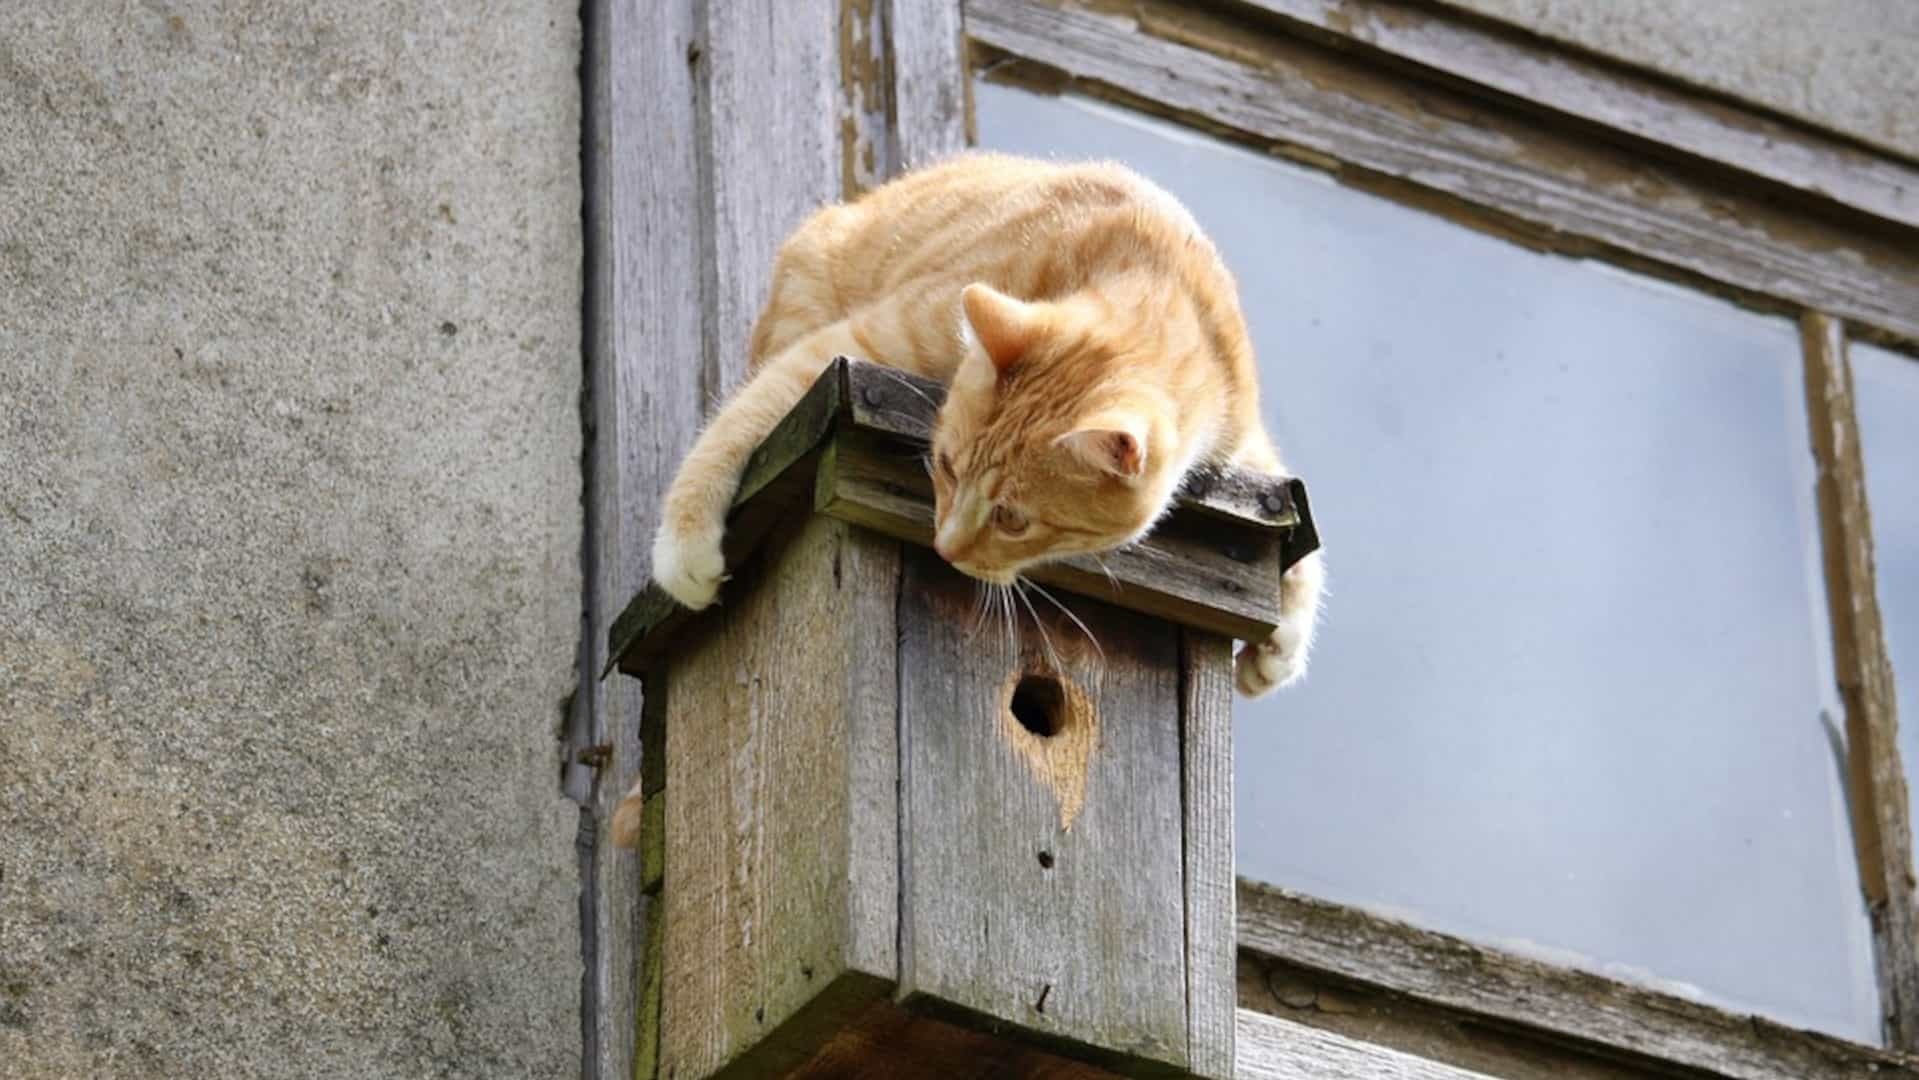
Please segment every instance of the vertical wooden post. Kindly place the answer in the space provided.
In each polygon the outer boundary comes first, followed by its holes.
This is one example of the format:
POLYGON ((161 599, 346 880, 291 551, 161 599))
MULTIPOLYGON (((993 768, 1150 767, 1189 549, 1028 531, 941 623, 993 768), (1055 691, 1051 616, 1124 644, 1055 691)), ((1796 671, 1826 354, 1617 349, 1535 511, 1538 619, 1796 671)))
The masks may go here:
POLYGON ((967 103, 970 87, 966 70, 961 5, 953 0, 885 0, 892 107, 893 172, 902 172, 926 165, 962 150, 967 144, 967 103))
POLYGON ((1183 818, 1185 857, 1189 1070, 1195 1075, 1220 1080, 1234 1076, 1236 1064, 1237 940, 1232 713, 1233 695, 1232 640, 1224 635, 1184 630, 1181 662, 1182 688, 1183 818))
POLYGON ((642 693, 638 681, 592 679, 604 667, 606 633, 624 603, 647 580, 649 544, 659 498, 675 464, 698 430, 704 398, 699 363, 703 331, 701 274, 703 239, 694 88, 696 68, 687 60, 697 38, 693 0, 591 0, 584 5, 586 138, 584 165, 586 252, 586 534, 582 565, 587 577, 586 678, 576 692, 587 705, 590 744, 610 747, 589 790, 583 792, 599 825, 586 865, 587 968, 586 1075, 623 1080, 633 1074, 642 946, 655 931, 634 862, 611 848, 605 822, 641 770, 642 693))
POLYGON ((1843 324, 1825 314, 1807 313, 1802 320, 1809 416, 1818 471, 1817 487, 1838 684, 1846 710, 1850 805, 1861 881, 1873 923, 1881 1002, 1888 1044, 1901 1050, 1919 1050, 1919 890, 1915 889, 1909 801, 1897 744, 1896 699, 1879 610, 1864 475, 1843 324))
MULTIPOLYGON (((743 375, 750 324, 763 300, 777 244, 809 211, 842 194, 838 99, 842 66, 839 4, 748 4, 677 0, 590 0, 583 6, 587 353, 587 612, 585 669, 598 672, 611 619, 644 582, 658 497, 700 425, 707 404, 743 375)), ((605 823, 642 768, 642 684, 625 679, 582 684, 582 719, 568 746, 569 758, 589 744, 611 747, 593 780, 576 760, 568 763, 568 793, 587 801, 600 828, 586 859, 584 917, 590 920, 586 1073, 607 1080, 623 1080, 634 1073, 635 1011, 642 992, 640 943, 657 938, 633 862, 608 848, 605 823)))

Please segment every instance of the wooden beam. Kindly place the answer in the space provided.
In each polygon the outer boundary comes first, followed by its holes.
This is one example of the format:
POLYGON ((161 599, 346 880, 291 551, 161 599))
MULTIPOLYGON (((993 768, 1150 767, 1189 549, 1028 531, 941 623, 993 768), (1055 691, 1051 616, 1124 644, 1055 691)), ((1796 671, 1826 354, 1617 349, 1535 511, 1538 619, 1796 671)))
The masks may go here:
POLYGON ((1856 1080, 1861 1077, 1919 1077, 1919 1057, 1792 1028, 1758 1016, 1738 1015, 1640 986, 1509 954, 1458 938, 1241 879, 1238 894, 1240 947, 1295 966, 1453 1010, 1463 1019, 1585 1045, 1598 1055, 1628 1054, 1641 1061, 1687 1067, 1738 1080, 1856 1080))
POLYGON ((1192 1051, 1188 1070, 1196 1076, 1225 1080, 1235 1074, 1236 938, 1234 848, 1233 680, 1232 641, 1222 636, 1187 630, 1182 634, 1181 677, 1181 748, 1183 756, 1182 816, 1185 848, 1188 1040, 1192 1051))
POLYGON ((590 791, 597 838, 582 888, 591 892, 588 971, 585 1074, 605 1080, 634 1076, 643 945, 659 938, 648 898, 641 891, 637 859, 610 846, 611 812, 641 772, 642 691, 638 680, 592 680, 608 658, 603 644, 620 607, 647 579, 651 535, 659 498, 674 465, 699 428, 702 400, 698 359, 702 346, 701 264, 704 230, 698 173, 694 73, 687 60, 698 34, 690 0, 640 4, 597 0, 585 6, 587 144, 584 150, 587 318, 586 548, 588 677, 576 692, 590 700, 595 744, 612 747, 590 791))
MULTIPOLYGON (((1100 556, 1080 555, 1036 566, 1023 573, 1026 580, 1103 600, 1182 626, 1201 629, 1239 640, 1259 640, 1270 634, 1277 618, 1284 543, 1280 536, 1217 518, 1175 514, 1144 541, 1100 556)), ((853 435, 841 435, 820 455, 812 509, 924 547, 932 546, 934 514, 932 487, 921 463, 922 443, 906 449, 853 435)))
POLYGON ((1243 1080, 1494 1080, 1487 1074, 1447 1065, 1258 1012, 1240 1009, 1236 1014, 1238 1052, 1236 1076, 1243 1080))
POLYGON ((892 87, 893 169, 895 173, 924 166, 962 150, 966 145, 965 104, 969 89, 965 64, 960 5, 953 0, 885 0, 892 87))
POLYGON ((1631 71, 1623 66, 1561 49, 1487 23, 1400 0, 1238 0, 1299 31, 1417 67, 1583 123, 1588 123, 1706 162, 1733 169, 1807 197, 1834 204, 1908 228, 1919 227, 1919 167, 1792 122, 1725 104, 1713 96, 1631 71))
MULTIPOLYGON (((703 147, 700 196, 707 210, 705 221, 686 223, 709 238, 704 278, 708 302, 703 342, 705 391, 715 401, 746 375, 750 332, 769 294, 774 259, 779 246, 811 212, 845 195, 843 109, 848 91, 843 87, 840 5, 831 3, 715 3, 700 3, 706 17, 695 55, 680 55, 700 72, 703 147)), ((692 354, 659 354, 659 365, 684 365, 692 354)), ((634 140, 634 153, 654 152, 642 134, 634 140)))
POLYGON ((1844 328, 1835 318, 1810 312, 1802 318, 1808 408, 1818 472, 1817 488, 1837 679, 1846 714, 1849 799, 1860 878, 1874 926, 1879 986, 1888 1043, 1919 1053, 1919 899, 1915 895, 1912 837, 1907 785, 1900 760, 1893 674, 1879 610, 1871 526, 1844 328))
POLYGON ((1871 328, 1882 338, 1919 343, 1919 262, 1904 231, 1855 229, 1773 208, 1765 199, 1697 179, 1573 132, 1550 130, 1435 86, 1410 94, 1403 79, 1294 37, 1268 33, 1155 0, 1138 0, 1123 14, 1057 7, 1039 0, 966 0, 967 33, 986 47, 1060 71, 1088 90, 1220 130, 1332 171, 1343 180, 1431 206, 1541 248, 1579 254, 1602 251, 1617 260, 1658 269, 1776 310, 1824 309, 1871 328))
POLYGON ((1611 1050, 1600 1051, 1543 1033, 1481 1023, 1459 1012, 1403 995, 1308 970, 1249 951, 1240 952, 1238 967, 1238 1007, 1272 1015, 1362 1042, 1395 1049, 1427 1059, 1512 1080, 1644 1080, 1649 1074, 1697 1077, 1697 1071, 1611 1050))
POLYGON ((883 3, 872 0, 838 0, 838 47, 840 103, 839 122, 841 162, 839 171, 842 196, 851 199, 883 182, 893 174, 896 155, 891 118, 888 14, 883 3))

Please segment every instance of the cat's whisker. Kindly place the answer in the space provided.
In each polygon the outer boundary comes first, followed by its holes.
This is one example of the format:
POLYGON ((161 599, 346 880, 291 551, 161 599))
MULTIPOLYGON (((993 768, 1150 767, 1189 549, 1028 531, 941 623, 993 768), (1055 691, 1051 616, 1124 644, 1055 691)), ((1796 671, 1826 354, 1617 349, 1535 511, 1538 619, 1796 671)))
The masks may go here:
POLYGON ((995 586, 982 583, 983 595, 987 603, 986 610, 992 619, 1000 637, 1004 638, 1003 616, 1000 608, 998 591, 995 586))
POLYGON ((1115 592, 1120 591, 1121 586, 1115 574, 1105 560, 1101 553, 1092 553, 1091 557, 1102 572, 1115 592))
POLYGON ((1105 659, 1103 650, 1095 636, 1081 619, 1047 590, 1035 582, 1028 580, 1024 583, 1059 609, 1066 617, 1074 623, 1100 656, 1102 663, 1105 659))
POLYGON ((1009 587, 1004 585, 997 585, 993 588, 1000 607, 1001 623, 1007 644, 1009 663, 1018 664, 1020 657, 1016 617, 1009 587))
POLYGON ((990 590, 986 583, 975 580, 975 601, 973 619, 969 637, 976 637, 981 629, 989 610, 990 590))
POLYGON ((1006 628, 1006 597, 1001 597, 999 585, 986 585, 986 595, 992 598, 992 620, 1000 629, 1000 639, 1006 642, 1007 652, 1011 652, 1013 645, 1013 636, 1006 628))
POLYGON ((1015 595, 1033 618, 1047 655, 1055 672, 1063 672, 1064 668, 1047 632, 1043 621, 1023 588, 1027 583, 1021 579, 1015 578, 1011 586, 1015 595))

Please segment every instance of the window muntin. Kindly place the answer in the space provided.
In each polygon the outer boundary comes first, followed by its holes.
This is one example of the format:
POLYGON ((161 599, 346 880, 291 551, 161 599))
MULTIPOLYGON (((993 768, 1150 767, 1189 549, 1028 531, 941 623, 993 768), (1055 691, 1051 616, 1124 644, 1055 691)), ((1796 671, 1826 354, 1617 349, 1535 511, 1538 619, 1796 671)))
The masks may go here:
POLYGON ((1792 324, 1596 264, 1529 252, 1178 127, 1093 103, 981 83, 975 91, 981 145, 1016 152, 1126 160, 1183 198, 1234 265, 1267 376, 1265 410, 1290 464, 1312 483, 1333 570, 1329 618, 1308 686, 1238 710, 1239 868, 1244 875, 1505 946, 1664 986, 1868 1043, 1880 1039, 1875 978, 1830 731, 1843 727, 1833 693, 1796 330, 1792 324))
POLYGON ((1855 343, 1849 349, 1854 378, 1854 394, 1873 535, 1878 599, 1894 676, 1900 749, 1910 790, 1919 770, 1919 492, 1913 485, 1919 474, 1919 360, 1879 347, 1855 343))

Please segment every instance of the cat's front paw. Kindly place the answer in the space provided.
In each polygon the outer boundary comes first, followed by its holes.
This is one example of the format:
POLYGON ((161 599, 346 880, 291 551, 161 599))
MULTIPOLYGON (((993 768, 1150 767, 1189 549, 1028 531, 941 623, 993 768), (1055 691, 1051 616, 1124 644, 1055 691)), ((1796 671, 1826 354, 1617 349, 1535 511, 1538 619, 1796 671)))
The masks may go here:
POLYGON ((701 610, 712 603, 726 578, 722 544, 724 529, 723 520, 712 525, 687 528, 682 521, 679 526, 669 517, 656 534, 653 549, 652 577, 678 602, 690 609, 701 610))
POLYGON ((1279 687, 1292 683, 1305 673, 1307 658, 1307 636, 1297 626, 1283 622, 1268 639, 1246 644, 1238 653, 1235 660, 1236 687, 1242 695, 1251 698, 1262 696, 1279 687))

